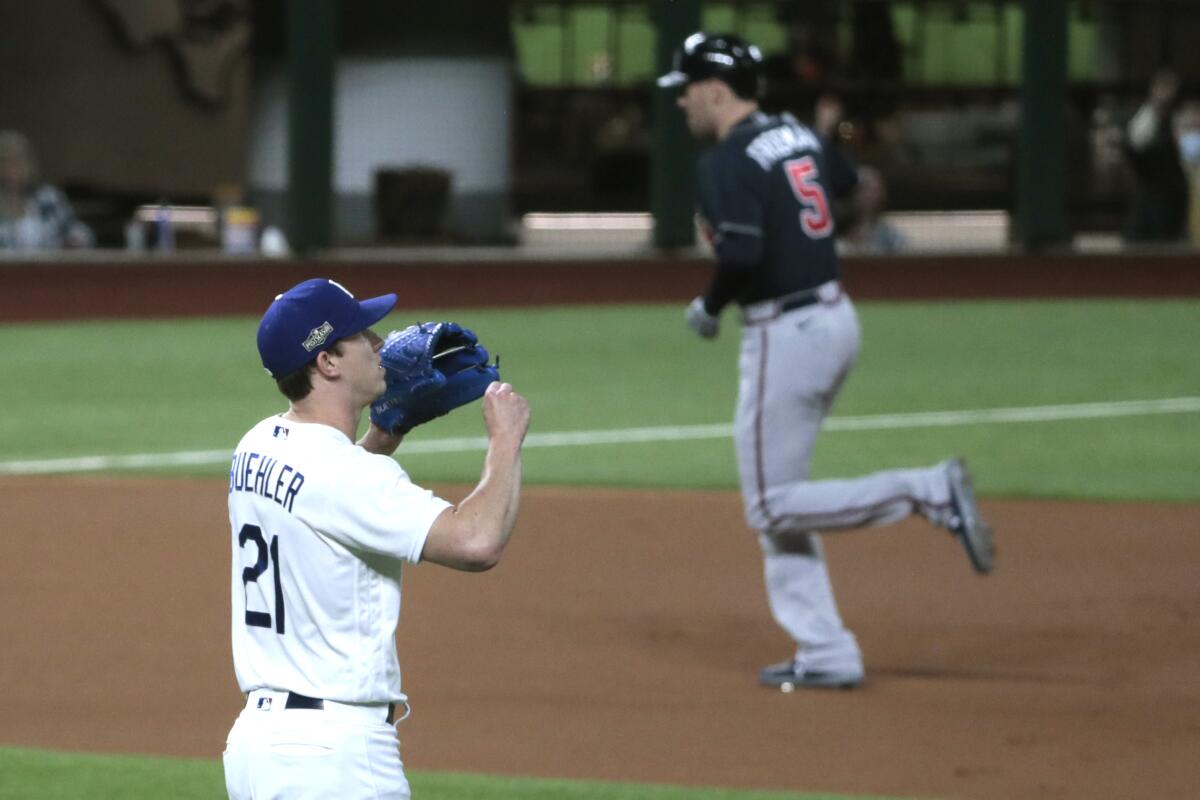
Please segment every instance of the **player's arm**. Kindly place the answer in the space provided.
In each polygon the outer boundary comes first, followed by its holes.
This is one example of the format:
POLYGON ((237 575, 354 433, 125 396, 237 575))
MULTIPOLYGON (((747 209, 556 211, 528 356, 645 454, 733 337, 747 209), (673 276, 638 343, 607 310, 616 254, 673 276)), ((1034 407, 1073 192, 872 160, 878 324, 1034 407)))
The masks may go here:
POLYGON ((765 175, 748 158, 740 154, 735 161, 710 165, 701 178, 702 205, 712 209, 713 245, 717 263, 713 278, 703 297, 705 311, 715 316, 729 303, 735 299, 752 279, 754 270, 763 259, 763 198, 765 175))
POLYGON ((423 560, 466 571, 485 571, 498 563, 514 529, 518 508, 522 469, 521 450, 530 415, 527 401, 506 383, 494 382, 488 388, 483 399, 483 413, 488 432, 489 444, 480 481, 472 493, 458 505, 446 509, 437 517, 429 531, 422 553, 423 560))

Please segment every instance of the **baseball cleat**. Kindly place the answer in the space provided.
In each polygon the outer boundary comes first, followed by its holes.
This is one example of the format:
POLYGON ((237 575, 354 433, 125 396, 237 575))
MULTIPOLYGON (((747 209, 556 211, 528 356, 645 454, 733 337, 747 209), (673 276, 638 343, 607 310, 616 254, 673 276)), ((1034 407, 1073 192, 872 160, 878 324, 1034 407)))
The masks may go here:
POLYGON ((760 685, 776 688, 787 694, 799 688, 821 688, 854 689, 862 683, 864 676, 861 670, 842 670, 838 671, 809 669, 805 670, 799 669, 794 661, 786 661, 763 668, 760 672, 760 685))
POLYGON ((994 549, 991 528, 980 515, 975 498, 971 475, 963 458, 955 458, 946 462, 946 472, 950 490, 950 515, 945 526, 962 542, 973 567, 979 574, 986 574, 993 569, 994 549))

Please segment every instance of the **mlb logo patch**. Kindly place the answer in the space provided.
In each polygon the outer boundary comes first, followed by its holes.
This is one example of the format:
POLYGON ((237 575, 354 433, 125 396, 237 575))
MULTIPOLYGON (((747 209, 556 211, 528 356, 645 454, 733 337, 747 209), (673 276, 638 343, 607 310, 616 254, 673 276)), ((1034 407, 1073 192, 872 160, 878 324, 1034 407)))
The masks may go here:
POLYGON ((269 697, 261 697, 257 699, 257 708, 261 710, 270 710, 272 703, 273 698, 268 696, 269 697))
POLYGON ((289 434, 289 430, 285 427, 281 426, 275 426, 273 433, 274 437, 285 440, 287 439, 289 434))

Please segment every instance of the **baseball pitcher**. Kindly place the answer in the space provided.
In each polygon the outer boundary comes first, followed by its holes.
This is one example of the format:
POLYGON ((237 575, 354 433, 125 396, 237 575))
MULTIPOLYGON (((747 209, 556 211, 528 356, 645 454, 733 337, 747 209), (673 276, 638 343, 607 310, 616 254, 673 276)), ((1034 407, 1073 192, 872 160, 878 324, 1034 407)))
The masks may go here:
POLYGON ((395 644, 403 565, 427 561, 460 570, 486 571, 499 561, 515 525, 521 476, 521 450, 530 415, 527 401, 505 382, 472 331, 450 322, 418 324, 382 339, 370 329, 394 307, 396 294, 359 301, 335 281, 314 278, 276 297, 261 320, 256 341, 263 364, 289 402, 288 410, 259 422, 239 441, 231 463, 228 502, 232 536, 232 644, 235 672, 247 703, 229 733, 224 758, 227 791, 233 800, 410 797, 394 724, 408 713, 395 644), (481 397, 489 442, 481 481, 457 507, 414 484, 392 456, 407 430, 481 397), (354 442, 362 411, 371 406, 371 424, 365 436, 354 442))

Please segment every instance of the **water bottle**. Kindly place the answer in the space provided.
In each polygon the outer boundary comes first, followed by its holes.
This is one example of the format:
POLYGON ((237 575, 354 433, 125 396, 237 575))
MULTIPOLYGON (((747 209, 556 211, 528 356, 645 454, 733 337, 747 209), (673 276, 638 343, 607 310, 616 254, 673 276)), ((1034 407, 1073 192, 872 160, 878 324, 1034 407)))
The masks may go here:
POLYGON ((162 252, 173 252, 175 248, 174 233, 168 205, 164 202, 158 206, 155 218, 155 250, 162 252))
POLYGON ((126 223, 124 231, 125 235, 126 248, 129 252, 140 253, 144 251, 146 246, 145 237, 145 230, 142 221, 135 215, 126 223))

